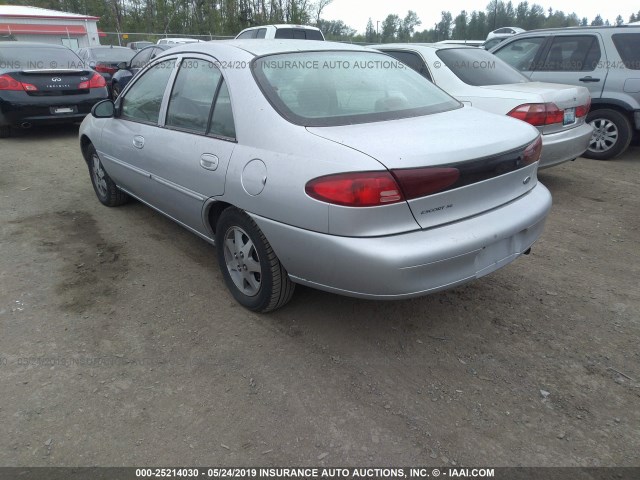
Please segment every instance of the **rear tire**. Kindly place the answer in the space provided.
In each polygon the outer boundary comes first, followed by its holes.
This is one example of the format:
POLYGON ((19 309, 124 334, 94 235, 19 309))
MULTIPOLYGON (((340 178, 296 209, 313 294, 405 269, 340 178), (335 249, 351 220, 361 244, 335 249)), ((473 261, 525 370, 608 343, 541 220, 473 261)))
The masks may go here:
POLYGON ((290 301, 294 291, 295 285, 291 280, 262 232, 253 220, 243 212, 231 206, 223 211, 216 226, 216 248, 218 261, 226 284, 234 297, 241 305, 250 310, 265 313, 280 308, 290 301))
POLYGON ((633 131, 630 122, 626 116, 616 110, 608 109, 597 109, 590 112, 585 120, 595 128, 588 148, 583 157, 599 160, 609 160, 615 158, 626 150, 630 143, 633 131))
POLYGON ((90 143, 85 150, 85 158, 87 162, 92 183, 96 195, 101 203, 106 206, 113 207, 121 205, 129 201, 129 195, 119 189, 106 172, 103 167, 100 159, 94 146, 90 143))

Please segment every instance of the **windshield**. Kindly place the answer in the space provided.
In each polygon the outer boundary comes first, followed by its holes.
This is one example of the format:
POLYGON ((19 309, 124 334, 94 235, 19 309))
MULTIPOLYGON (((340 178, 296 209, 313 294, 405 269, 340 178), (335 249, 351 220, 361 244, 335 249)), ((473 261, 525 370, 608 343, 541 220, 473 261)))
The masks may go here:
POLYGON ((120 47, 118 48, 105 48, 93 49, 92 53, 96 61, 104 61, 111 62, 115 63, 126 62, 130 61, 136 53, 136 52, 129 48, 120 47))
POLYGON ((254 61, 253 70, 256 80, 267 98, 280 114, 293 123, 306 126, 330 126, 371 122, 426 115, 456 109, 462 105, 420 75, 402 63, 386 55, 370 52, 321 51, 282 54, 260 57, 254 61))
POLYGON ((85 67, 80 58, 71 50, 64 48, 50 48, 39 45, 36 47, 12 47, 0 49, 0 69, 32 70, 37 69, 81 69, 85 67))
POLYGON ((445 64, 460 80, 469 85, 478 86, 500 85, 529 82, 527 78, 502 60, 483 49, 477 49, 462 48, 458 49, 445 49, 436 51, 437 55, 445 64))

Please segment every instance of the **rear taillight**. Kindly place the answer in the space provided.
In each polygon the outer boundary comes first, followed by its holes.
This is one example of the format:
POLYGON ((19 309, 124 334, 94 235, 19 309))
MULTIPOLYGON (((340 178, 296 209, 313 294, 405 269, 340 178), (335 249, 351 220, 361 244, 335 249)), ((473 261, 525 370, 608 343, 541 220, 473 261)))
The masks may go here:
POLYGON ((539 160, 541 154, 542 148, 542 140, 540 134, 536 140, 532 143, 524 150, 522 160, 522 165, 529 165, 534 163, 539 160))
POLYGON ((398 185, 392 175, 388 172, 372 171, 374 172, 355 172, 330 175, 319 177, 308 182, 305 187, 306 194, 317 200, 337 205, 353 207, 367 207, 385 205, 399 202, 403 200, 403 196, 398 185))
POLYGON ((564 118, 564 111, 560 109, 553 103, 539 103, 535 104, 524 104, 517 107, 510 111, 507 115, 526 122, 534 126, 538 126, 549 125, 563 122, 564 118))
POLYGON ((588 102, 584 105, 576 107, 576 117, 583 117, 587 115, 590 109, 591 103, 591 98, 589 98, 588 102))
POLYGON ((38 91, 37 87, 31 84, 27 83, 20 82, 9 75, 5 74, 0 76, 0 90, 11 91, 38 91))
POLYGON ((117 68, 102 64, 97 64, 94 68, 95 71, 102 73, 114 74, 118 69, 117 68))
POLYGON ((420 168, 391 170, 398 182, 404 195, 407 200, 418 198, 443 191, 447 189, 459 180, 460 176, 460 172, 457 168, 451 167, 426 167, 420 168))
POLYGON ((78 87, 78 89, 101 88, 106 87, 106 82, 104 78, 98 73, 94 73, 90 80, 81 82, 78 87))

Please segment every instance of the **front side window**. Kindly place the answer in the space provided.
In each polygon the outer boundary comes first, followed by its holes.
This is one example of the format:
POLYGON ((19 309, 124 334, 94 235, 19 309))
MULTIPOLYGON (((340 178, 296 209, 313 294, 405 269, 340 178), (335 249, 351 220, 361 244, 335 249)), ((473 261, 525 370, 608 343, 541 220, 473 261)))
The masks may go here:
POLYGON ((534 62, 536 56, 538 52, 545 40, 545 37, 536 37, 532 38, 523 38, 509 43, 493 53, 499 58, 519 71, 528 71, 533 70, 534 62))
POLYGON ((601 56, 598 38, 593 35, 579 35, 574 36, 561 36, 555 37, 540 69, 544 71, 593 71, 596 67, 601 56))
POLYGON ((626 68, 634 70, 640 70, 640 33, 626 33, 622 34, 614 34, 612 38, 615 46, 626 68))
POLYGON ((136 54, 131 61, 131 67, 140 69, 144 67, 150 59, 151 53, 154 49, 150 48, 138 52, 137 56, 136 54))
POLYGON ((401 62, 382 54, 370 52, 329 51, 269 55, 258 58, 252 63, 252 71, 265 96, 280 114, 292 123, 308 126, 329 126, 380 121, 426 115, 460 108, 461 104, 401 62))
POLYGON ((164 94, 171 74, 175 66, 175 59, 171 59, 157 64, 145 72, 141 76, 122 98, 121 102, 121 116, 126 119, 146 123, 157 124, 164 94))
POLYGON ((222 76, 219 69, 209 61, 185 58, 182 62, 172 90, 167 111, 166 126, 183 129, 202 134, 206 133, 210 112, 217 89, 222 76))
POLYGON ((529 82, 527 78, 509 65, 485 50, 474 48, 454 48, 438 50, 436 53, 446 66, 463 82, 469 85, 478 86, 500 85, 529 82))

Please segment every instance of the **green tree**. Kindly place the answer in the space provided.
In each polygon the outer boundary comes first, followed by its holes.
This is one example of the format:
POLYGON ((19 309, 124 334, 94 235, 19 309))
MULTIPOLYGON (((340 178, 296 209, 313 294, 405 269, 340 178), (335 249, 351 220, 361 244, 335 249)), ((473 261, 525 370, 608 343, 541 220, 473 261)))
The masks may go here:
POLYGON ((604 22, 600 14, 598 14, 591 23, 592 26, 603 26, 604 24, 604 22))

